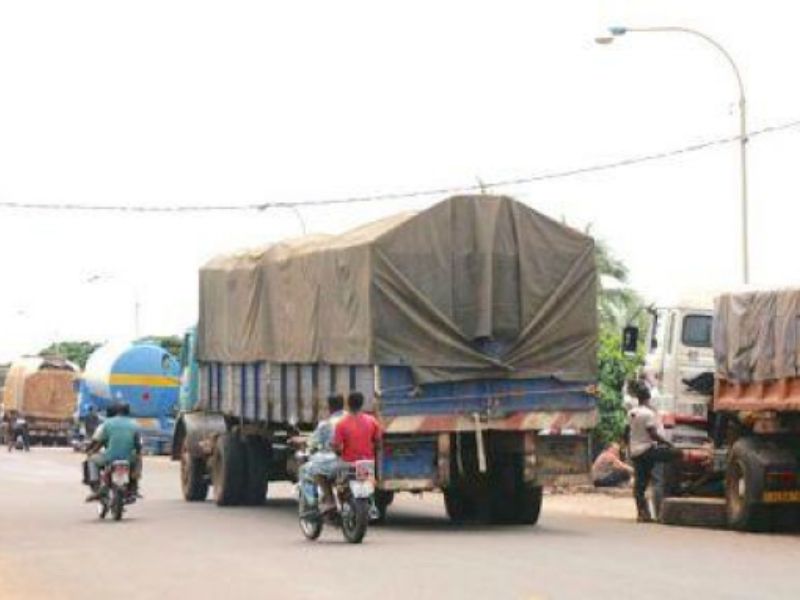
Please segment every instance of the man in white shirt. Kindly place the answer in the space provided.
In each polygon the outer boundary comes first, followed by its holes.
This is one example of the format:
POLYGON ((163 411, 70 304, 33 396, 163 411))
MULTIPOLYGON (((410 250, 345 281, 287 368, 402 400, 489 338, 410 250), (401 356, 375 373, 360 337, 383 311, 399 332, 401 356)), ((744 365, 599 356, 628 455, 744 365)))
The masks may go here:
POLYGON ((650 405, 651 394, 647 385, 640 381, 631 387, 640 404, 629 412, 629 452, 633 463, 635 476, 634 489, 634 494, 637 510, 637 520, 641 522, 648 522, 653 521, 645 497, 645 492, 651 480, 653 469, 658 462, 667 462, 673 460, 676 456, 672 444, 660 434, 657 412, 650 405))

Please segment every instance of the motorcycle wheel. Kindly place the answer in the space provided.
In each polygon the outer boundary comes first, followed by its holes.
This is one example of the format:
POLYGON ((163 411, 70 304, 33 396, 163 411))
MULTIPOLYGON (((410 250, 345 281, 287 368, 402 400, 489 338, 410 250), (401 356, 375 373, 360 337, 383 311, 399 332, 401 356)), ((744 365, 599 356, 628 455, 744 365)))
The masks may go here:
POLYGON ((342 506, 341 523, 343 534, 347 542, 355 544, 362 542, 366 534, 369 518, 369 514, 370 504, 368 499, 358 498, 349 498, 342 506))
POLYGON ((304 498, 302 491, 300 491, 298 500, 299 522, 300 528, 303 534, 308 540, 313 541, 317 539, 321 534, 323 527, 323 521, 321 515, 317 512, 313 516, 309 514, 311 512, 304 498))
POLYGON ((111 496, 110 500, 112 505, 112 514, 115 521, 121 520, 124 510, 124 494, 119 490, 111 490, 111 496))
POLYGON ((106 500, 101 498, 98 503, 97 510, 99 519, 105 519, 108 512, 108 505, 106 500))

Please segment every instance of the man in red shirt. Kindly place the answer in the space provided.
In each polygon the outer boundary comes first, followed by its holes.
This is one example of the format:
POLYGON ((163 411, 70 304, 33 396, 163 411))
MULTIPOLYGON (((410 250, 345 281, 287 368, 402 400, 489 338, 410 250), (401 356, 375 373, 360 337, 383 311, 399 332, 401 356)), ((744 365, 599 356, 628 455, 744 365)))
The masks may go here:
POLYGON ((375 447, 382 437, 381 427, 373 416, 362 412, 364 397, 360 392, 351 392, 348 397, 347 402, 349 412, 336 426, 333 444, 333 448, 341 457, 343 461, 350 463, 360 460, 375 460, 375 447))

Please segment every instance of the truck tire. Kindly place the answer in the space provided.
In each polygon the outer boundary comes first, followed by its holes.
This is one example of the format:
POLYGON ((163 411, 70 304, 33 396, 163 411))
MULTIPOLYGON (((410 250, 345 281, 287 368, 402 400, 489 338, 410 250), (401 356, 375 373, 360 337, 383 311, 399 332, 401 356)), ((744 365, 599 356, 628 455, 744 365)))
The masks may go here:
POLYGON ((269 454, 268 448, 260 438, 250 438, 244 444, 246 456, 246 477, 243 494, 243 504, 250 506, 262 506, 266 499, 268 488, 269 454))
POLYGON ((767 524, 766 508, 759 502, 763 489, 763 479, 762 470, 755 457, 755 446, 750 440, 744 438, 737 441, 731 450, 725 477, 725 488, 727 521, 730 528, 742 531, 763 531, 767 524))
POLYGON ((515 520, 517 524, 533 525, 537 524, 541 510, 543 493, 542 486, 537 486, 529 485, 524 487, 520 495, 521 504, 518 506, 515 520))
POLYGON ((394 492, 380 490, 376 490, 374 499, 375 501, 375 506, 378 512, 378 516, 374 524, 383 524, 386 519, 388 508, 392 503, 394 499, 394 492))
POLYGON ((205 460, 202 458, 193 457, 189 450, 188 440, 184 438, 181 449, 180 461, 181 475, 181 485, 183 496, 186 501, 193 502, 204 501, 207 497, 209 489, 209 482, 206 475, 206 469, 205 460))
POLYGON ((462 490, 456 487, 444 489, 444 499, 446 512, 451 521, 455 523, 462 523, 469 520, 474 519, 476 511, 472 510, 471 504, 462 490))
POLYGON ((486 486, 474 484, 462 486, 453 486, 444 490, 445 508, 448 516, 453 523, 476 522, 489 522, 491 518, 491 499, 486 486))
POLYGON ((228 433, 218 436, 212 456, 211 476, 215 502, 219 506, 234 506, 242 503, 246 474, 246 458, 244 446, 239 438, 228 433))
POLYGON ((541 508, 542 496, 542 487, 524 480, 523 459, 522 455, 508 454, 496 458, 489 478, 490 516, 492 522, 502 524, 522 524, 533 525, 537 522, 541 508))

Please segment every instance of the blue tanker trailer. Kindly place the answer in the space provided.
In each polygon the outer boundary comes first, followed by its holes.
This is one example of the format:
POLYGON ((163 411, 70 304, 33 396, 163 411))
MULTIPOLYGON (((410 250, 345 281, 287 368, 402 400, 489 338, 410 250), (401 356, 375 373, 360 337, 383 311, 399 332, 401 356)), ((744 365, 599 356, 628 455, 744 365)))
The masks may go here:
POLYGON ((100 347, 89 358, 79 385, 77 417, 82 423, 92 406, 102 415, 113 402, 124 401, 130 405, 132 416, 139 422, 145 451, 157 453, 167 453, 170 447, 179 388, 179 365, 175 358, 159 345, 149 342, 127 343, 110 343, 100 347))

